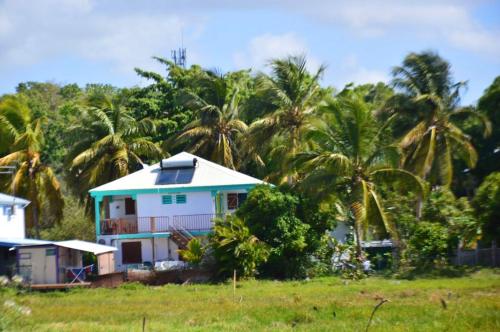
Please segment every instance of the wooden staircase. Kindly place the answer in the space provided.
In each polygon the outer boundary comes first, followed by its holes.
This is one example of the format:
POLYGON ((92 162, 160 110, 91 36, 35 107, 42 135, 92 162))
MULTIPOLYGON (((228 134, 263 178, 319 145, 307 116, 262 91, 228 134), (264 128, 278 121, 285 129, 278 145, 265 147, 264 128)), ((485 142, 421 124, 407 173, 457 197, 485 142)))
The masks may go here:
POLYGON ((175 225, 170 229, 171 235, 170 239, 171 238, 177 245, 179 249, 186 249, 188 244, 190 240, 194 238, 194 236, 181 226, 177 225, 175 225))

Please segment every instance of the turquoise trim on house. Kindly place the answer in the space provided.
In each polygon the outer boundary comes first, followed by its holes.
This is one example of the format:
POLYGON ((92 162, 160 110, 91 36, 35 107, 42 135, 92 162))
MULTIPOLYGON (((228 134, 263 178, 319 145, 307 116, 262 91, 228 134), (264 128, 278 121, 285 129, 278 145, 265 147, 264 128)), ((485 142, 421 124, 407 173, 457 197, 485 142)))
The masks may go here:
POLYGON ((255 187, 258 184, 239 184, 237 185, 229 185, 211 186, 189 187, 164 188, 136 189, 116 190, 96 191, 90 191, 90 195, 93 197, 99 197, 117 195, 126 195, 149 194, 176 193, 190 192, 215 191, 235 190, 240 189, 249 190, 255 187))
POLYGON ((190 234, 194 236, 202 236, 210 234, 213 231, 189 231, 190 234))
POLYGON ((95 222, 96 230, 95 228, 96 234, 96 236, 99 236, 101 231, 100 222, 100 203, 102 200, 102 196, 96 196, 95 198, 94 196, 95 207, 95 211, 94 209, 95 215, 95 222))
POLYGON ((137 239, 156 238, 168 238, 172 235, 168 232, 164 232, 166 233, 147 233, 127 234, 122 234, 118 235, 117 239, 137 239))

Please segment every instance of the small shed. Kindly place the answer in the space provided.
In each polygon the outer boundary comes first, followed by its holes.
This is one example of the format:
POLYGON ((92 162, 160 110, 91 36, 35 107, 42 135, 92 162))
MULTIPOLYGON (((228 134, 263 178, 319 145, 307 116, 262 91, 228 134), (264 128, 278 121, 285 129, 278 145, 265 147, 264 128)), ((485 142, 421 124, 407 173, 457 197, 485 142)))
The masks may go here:
POLYGON ((117 248, 79 240, 70 240, 34 245, 24 245, 17 247, 17 265, 19 274, 28 282, 32 284, 58 284, 77 280, 81 281, 81 277, 76 279, 72 278, 68 278, 68 274, 80 275, 78 273, 87 267, 83 267, 83 252, 90 252, 97 256, 97 275, 108 274, 114 272, 114 252, 117 248))

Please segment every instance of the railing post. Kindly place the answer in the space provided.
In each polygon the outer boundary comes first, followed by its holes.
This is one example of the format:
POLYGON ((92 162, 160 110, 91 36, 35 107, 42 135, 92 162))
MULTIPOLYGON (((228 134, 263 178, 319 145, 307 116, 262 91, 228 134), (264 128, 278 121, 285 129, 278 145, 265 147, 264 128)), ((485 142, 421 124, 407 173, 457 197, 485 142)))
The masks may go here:
POLYGON ((155 228, 155 217, 150 217, 150 230, 151 232, 155 232, 156 231, 155 228))

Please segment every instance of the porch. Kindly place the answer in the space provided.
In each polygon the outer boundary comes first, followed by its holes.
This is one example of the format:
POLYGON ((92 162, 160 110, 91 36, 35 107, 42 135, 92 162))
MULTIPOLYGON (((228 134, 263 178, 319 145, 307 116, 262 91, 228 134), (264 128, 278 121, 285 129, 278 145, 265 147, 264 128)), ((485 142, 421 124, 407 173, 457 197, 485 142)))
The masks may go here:
POLYGON ((195 214, 191 215, 157 216, 137 217, 133 216, 129 217, 103 219, 101 222, 101 235, 114 235, 127 234, 150 233, 183 231, 194 232, 206 232, 212 229, 214 219, 223 217, 223 214, 195 214))

